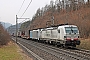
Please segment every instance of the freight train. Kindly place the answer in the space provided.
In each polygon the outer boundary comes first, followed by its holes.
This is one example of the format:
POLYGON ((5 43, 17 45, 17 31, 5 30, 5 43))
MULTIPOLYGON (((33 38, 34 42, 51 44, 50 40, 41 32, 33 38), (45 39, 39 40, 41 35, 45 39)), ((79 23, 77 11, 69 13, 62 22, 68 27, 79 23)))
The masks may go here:
POLYGON ((23 36, 21 35, 22 38, 30 39, 35 40, 39 42, 42 42, 51 44, 59 46, 67 47, 71 46, 72 47, 76 47, 76 45, 80 45, 79 35, 79 31, 77 26, 73 25, 70 25, 66 24, 68 25, 62 24, 61 25, 49 27, 36 29, 32 30, 26 30, 26 33, 25 30, 23 36))

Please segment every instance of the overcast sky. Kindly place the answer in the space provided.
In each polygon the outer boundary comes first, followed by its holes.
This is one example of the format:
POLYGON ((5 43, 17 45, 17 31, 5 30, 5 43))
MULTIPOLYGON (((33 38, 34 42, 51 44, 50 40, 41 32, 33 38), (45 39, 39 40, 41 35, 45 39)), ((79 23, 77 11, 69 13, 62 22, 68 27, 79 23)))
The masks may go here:
MULTIPOLYGON (((21 17, 22 14, 23 14, 28 5, 31 0, 25 0, 25 1, 22 7, 22 9, 20 10, 20 12, 18 13, 19 10, 22 4, 23 0, 0 0, 0 21, 2 21, 2 22, 8 22, 12 24, 15 24, 16 17, 15 16, 16 16, 16 13, 18 17, 18 18, 21 17), (18 13, 18 14, 17 13, 18 13)), ((49 4, 51 0, 32 0, 32 2, 25 14, 24 14, 23 19, 24 17, 27 17, 27 18, 32 18, 33 15, 35 14, 36 11, 38 8, 44 7, 46 4, 49 4)), ((18 20, 18 22, 24 21, 23 20, 18 20)), ((52 1, 55 1, 55 0, 52 1)))

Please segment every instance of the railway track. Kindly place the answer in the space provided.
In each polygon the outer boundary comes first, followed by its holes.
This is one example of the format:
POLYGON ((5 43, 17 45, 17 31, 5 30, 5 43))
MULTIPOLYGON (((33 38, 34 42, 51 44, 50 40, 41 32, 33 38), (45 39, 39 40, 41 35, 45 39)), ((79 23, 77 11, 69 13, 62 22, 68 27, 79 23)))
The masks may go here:
POLYGON ((75 50, 69 49, 65 49, 72 52, 71 53, 75 54, 82 57, 83 58, 89 59, 90 60, 90 51, 89 50, 87 51, 88 50, 78 49, 73 49, 75 50))
MULTIPOLYGON (((44 60, 44 59, 40 57, 30 50, 19 42, 16 42, 29 53, 34 57, 37 58, 33 60, 44 60)), ((14 41, 16 40, 14 39, 13 39, 14 41)))
MULTIPOLYGON (((47 55, 51 55, 56 58, 55 60, 57 59, 57 60, 90 60, 90 51, 81 50, 81 49, 75 49, 75 50, 72 50, 72 49, 57 48, 57 47, 54 47, 50 45, 46 45, 46 44, 38 43, 33 41, 28 41, 23 39, 23 40, 20 40, 20 38, 18 40, 21 42, 25 44, 26 47, 28 45, 28 46, 32 46, 34 47, 41 50, 42 51, 46 52, 47 55), (27 44, 27 45, 26 44, 27 44)), ((43 57, 46 60, 49 58, 46 59, 43 57)), ((39 54, 38 54, 39 55, 39 54)), ((49 60, 50 60, 50 59, 49 60)))
POLYGON ((62 49, 55 47, 50 46, 42 45, 39 47, 44 47, 48 49, 50 49, 60 54, 62 54, 75 59, 80 60, 89 60, 90 58, 90 53, 84 52, 86 51, 76 50, 66 49, 60 48, 62 49), (61 51, 62 51, 62 52, 61 53, 61 51))
MULTIPOLYGON (((55 52, 58 53, 58 56, 60 54, 64 55, 64 58, 66 56, 75 59, 75 60, 89 60, 90 59, 90 53, 86 52, 84 49, 82 52, 81 49, 77 50, 76 48, 75 50, 71 50, 71 49, 60 49, 60 48, 52 47, 52 46, 49 46, 44 44, 40 44, 38 45, 39 47, 46 48, 48 50, 48 49, 55 52)), ((37 45, 36 43, 35 44, 33 43, 33 45, 37 45)), ((57 54, 54 54, 54 55, 57 55, 57 54)), ((62 59, 62 57, 60 57, 62 59)), ((64 59, 65 59, 65 58, 64 59)))
MULTIPOLYGON (((49 53, 46 51, 45 52, 45 48, 44 50, 41 46, 41 48, 39 47, 37 46, 39 45, 35 46, 31 43, 34 43, 34 41, 30 41, 20 40, 18 41, 25 46, 36 54, 41 57, 45 60, 62 60, 57 58, 58 57, 53 56, 49 53), (43 50, 42 51, 42 49, 43 49, 43 50)), ((38 44, 37 42, 36 44, 38 44)))

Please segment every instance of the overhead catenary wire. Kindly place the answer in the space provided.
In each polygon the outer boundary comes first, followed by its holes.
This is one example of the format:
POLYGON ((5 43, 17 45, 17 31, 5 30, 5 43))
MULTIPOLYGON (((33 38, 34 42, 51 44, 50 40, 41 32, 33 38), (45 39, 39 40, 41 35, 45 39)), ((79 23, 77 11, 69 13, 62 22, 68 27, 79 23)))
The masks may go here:
POLYGON ((31 0, 29 4, 22 15, 21 14, 21 18, 25 13, 30 5, 32 1, 33 0, 31 0))
POLYGON ((19 13, 25 1, 26 0, 23 0, 23 2, 17 14, 19 13))
POLYGON ((25 19, 19 23, 23 23, 27 20, 28 22, 30 19, 29 20, 25 19))

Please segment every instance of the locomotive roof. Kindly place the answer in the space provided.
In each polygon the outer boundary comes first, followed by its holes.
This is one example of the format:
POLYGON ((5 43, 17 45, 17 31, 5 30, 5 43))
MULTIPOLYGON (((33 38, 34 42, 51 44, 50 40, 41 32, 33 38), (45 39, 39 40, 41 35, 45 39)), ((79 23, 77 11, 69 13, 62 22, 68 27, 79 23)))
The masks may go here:
POLYGON ((59 25, 57 26, 49 27, 42 29, 44 30, 48 30, 46 29, 50 30, 60 28, 64 27, 62 28, 67 27, 78 27, 75 25, 59 25))
POLYGON ((68 25, 68 23, 64 24, 61 24, 55 25, 48 27, 44 27, 47 28, 56 27, 66 25, 68 25))
POLYGON ((61 27, 78 27, 75 25, 64 25, 62 26, 58 26, 61 27))

